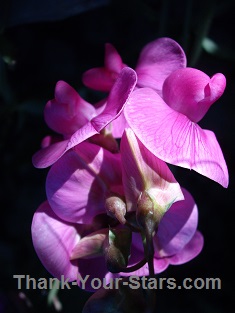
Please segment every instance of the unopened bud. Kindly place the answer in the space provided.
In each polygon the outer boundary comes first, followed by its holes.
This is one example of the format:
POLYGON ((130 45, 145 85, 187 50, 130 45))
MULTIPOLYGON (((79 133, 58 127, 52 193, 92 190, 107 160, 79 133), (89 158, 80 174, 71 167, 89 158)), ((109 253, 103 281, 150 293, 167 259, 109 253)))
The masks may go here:
POLYGON ((104 249, 106 262, 108 270, 113 273, 118 273, 122 271, 123 269, 127 267, 130 254, 130 248, 131 244, 132 234, 129 228, 122 228, 118 229, 110 229, 109 232, 109 236, 107 241, 106 242, 106 248, 104 249))
POLYGON ((126 206, 125 202, 119 197, 114 195, 113 196, 109 196, 106 200, 105 205, 106 210, 108 215, 112 217, 115 217, 121 224, 125 224, 126 222, 125 216, 126 212, 126 206))
POLYGON ((139 198, 137 203, 136 218, 139 225, 139 226, 150 234, 153 234, 159 223, 164 213, 164 211, 157 203, 150 193, 146 191, 145 191, 143 192, 142 192, 139 198))

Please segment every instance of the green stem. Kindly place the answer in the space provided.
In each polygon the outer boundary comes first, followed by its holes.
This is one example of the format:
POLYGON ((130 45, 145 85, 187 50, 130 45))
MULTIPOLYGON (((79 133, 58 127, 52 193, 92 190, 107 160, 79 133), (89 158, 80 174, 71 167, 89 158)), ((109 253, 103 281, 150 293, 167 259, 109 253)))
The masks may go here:
POLYGON ((139 269, 145 265, 147 261, 145 257, 144 259, 139 262, 136 264, 132 266, 125 268, 121 269, 120 272, 131 272, 135 271, 139 269))

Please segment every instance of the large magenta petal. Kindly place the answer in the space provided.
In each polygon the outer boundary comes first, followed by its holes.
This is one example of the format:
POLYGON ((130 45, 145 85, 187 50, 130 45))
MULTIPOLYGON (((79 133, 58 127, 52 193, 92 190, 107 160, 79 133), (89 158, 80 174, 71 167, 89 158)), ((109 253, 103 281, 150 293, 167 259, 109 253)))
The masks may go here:
POLYGON ((82 223, 91 223, 96 214, 105 213, 105 197, 108 190, 115 191, 120 189, 121 181, 121 170, 119 157, 96 145, 85 142, 67 153, 51 167, 47 177, 46 184, 47 197, 50 204, 55 213, 61 218, 69 222, 82 223))
POLYGON ((63 221, 58 218, 51 209, 48 202, 43 202, 34 214, 32 224, 32 238, 34 247, 39 258, 43 265, 50 273, 52 275, 60 280, 63 274, 64 278, 73 281, 77 279, 77 274, 78 270, 77 265, 77 260, 70 261, 70 257, 72 249, 80 239, 80 237, 74 226, 63 221))
POLYGON ((217 73, 211 78, 203 72, 193 68, 185 68, 177 70, 167 77, 164 83, 162 92, 164 101, 172 108, 177 111, 187 116, 191 121, 196 122, 200 121, 209 109, 212 104, 223 94, 226 84, 226 80, 223 74, 217 73))
POLYGON ((190 242, 179 252, 170 258, 169 259, 170 264, 175 265, 183 264, 191 260, 197 256, 201 251, 203 247, 204 243, 204 240, 202 235, 198 230, 194 235, 190 242))
POLYGON ((173 202, 184 199, 179 185, 171 172, 165 162, 162 161, 149 151, 137 138, 131 129, 127 128, 122 136, 121 145, 121 152, 123 172, 123 182, 128 210, 135 210, 138 199, 142 192, 146 191, 154 197, 159 206, 167 210, 173 202))
POLYGON ((224 187, 228 187, 228 170, 221 149, 213 132, 201 129, 198 125, 190 120, 184 115, 170 108, 156 92, 148 88, 143 88, 134 91, 126 106, 124 111, 127 122, 144 145, 154 154, 161 159, 171 164, 180 166, 194 170, 203 175, 219 183, 224 187))
POLYGON ((161 95, 162 86, 165 79, 174 71, 180 68, 186 67, 186 58, 185 54, 183 50, 178 43, 173 40, 169 38, 161 38, 147 44, 142 50, 136 67, 136 71, 138 76, 138 83, 137 83, 139 87, 149 87, 154 89, 161 95))
POLYGON ((190 241, 194 235, 196 231, 198 223, 198 210, 193 198, 188 191, 182 188, 185 199, 173 204, 163 217, 159 225, 157 235, 156 233, 154 243, 156 247, 156 254, 160 257, 170 256, 175 254, 182 250, 186 245, 190 241))
POLYGON ((57 132, 66 136, 73 133, 96 115, 96 111, 94 107, 90 104, 81 98, 77 92, 70 85, 63 81, 58 81, 55 88, 55 98, 47 102, 44 111, 44 117, 47 124, 50 128, 57 132))

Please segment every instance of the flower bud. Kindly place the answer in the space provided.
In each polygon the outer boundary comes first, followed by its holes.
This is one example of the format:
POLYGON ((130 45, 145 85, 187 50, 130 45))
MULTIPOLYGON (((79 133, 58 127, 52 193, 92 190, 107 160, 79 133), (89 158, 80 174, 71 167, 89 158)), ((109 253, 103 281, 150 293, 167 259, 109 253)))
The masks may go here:
POLYGON ((146 231, 150 234, 153 234, 158 225, 166 210, 159 205, 149 191, 145 191, 143 192, 142 192, 137 202, 136 218, 139 225, 142 229, 146 231))
POLYGON ((116 218, 121 224, 125 224, 126 220, 124 216, 125 216, 126 212, 126 205, 124 201, 119 197, 115 195, 110 195, 106 200, 105 205, 107 213, 110 217, 116 218))
POLYGON ((106 246, 104 250, 107 267, 110 272, 114 273, 118 273, 122 271, 123 269, 127 267, 130 254, 130 248, 131 244, 132 234, 129 228, 120 228, 118 229, 110 229, 109 231, 109 235, 106 242, 106 246))

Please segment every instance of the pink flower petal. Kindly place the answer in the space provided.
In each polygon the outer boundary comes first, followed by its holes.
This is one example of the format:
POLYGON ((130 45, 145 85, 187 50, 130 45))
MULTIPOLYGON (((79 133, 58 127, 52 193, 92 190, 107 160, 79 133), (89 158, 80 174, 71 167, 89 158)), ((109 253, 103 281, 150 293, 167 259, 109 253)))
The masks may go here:
POLYGON ((147 44, 142 50, 136 67, 136 71, 138 76, 138 83, 137 83, 139 87, 150 87, 157 91, 161 95, 162 86, 164 81, 173 71, 186 66, 186 57, 184 52, 177 42, 169 38, 161 38, 147 44))
POLYGON ((59 81, 56 85, 55 90, 55 98, 47 102, 44 111, 44 117, 47 124, 50 128, 59 133, 64 135, 68 135, 74 133, 77 129, 81 127, 94 116, 96 115, 95 108, 90 104, 81 98, 77 92, 70 85, 63 81, 59 81))
POLYGON ((118 118, 114 120, 110 123, 108 127, 109 127, 110 132, 111 132, 113 137, 116 138, 121 138, 123 134, 124 130, 124 129, 128 127, 128 125, 125 118, 124 113, 121 113, 118 118))
POLYGON ((159 159, 148 150, 145 147, 137 138, 131 129, 127 128, 122 136, 121 145, 121 150, 123 173, 123 182, 127 205, 127 210, 135 210, 138 199, 142 192, 146 191, 153 196, 157 203, 164 209, 168 209, 173 202, 184 199, 179 185, 171 172, 167 166, 166 163, 159 159))
POLYGON ((211 78, 204 73, 196 69, 192 68, 185 68, 177 70, 167 77, 164 83, 162 92, 164 101, 173 109, 187 116, 191 121, 196 122, 200 121, 209 109, 212 104, 223 94, 226 84, 226 80, 223 74, 218 73, 211 78))
POLYGON ((44 202, 39 207, 33 216, 32 227, 32 238, 34 247, 39 258, 43 265, 50 273, 52 275, 60 280, 62 275, 70 281, 76 280, 78 269, 76 260, 70 262, 70 255, 72 250, 76 243, 80 240, 80 236, 74 226, 63 221, 58 218, 51 209, 48 203, 44 202))
POLYGON ((105 63, 104 61, 105 68, 117 73, 120 73, 122 69, 125 65, 123 64, 121 56, 119 54, 113 45, 109 43, 106 43, 105 46, 105 63))
POLYGON ((82 81, 85 86, 95 90, 106 92, 109 92, 114 84, 118 76, 118 73, 114 73, 111 71, 105 68, 99 67, 101 68, 93 68, 84 72, 82 77, 82 81))
POLYGON ((201 251, 203 247, 204 243, 204 240, 202 235, 198 230, 194 235, 190 242, 184 247, 181 251, 170 258, 169 259, 170 264, 175 265, 183 264, 191 260, 197 256, 201 251))
POLYGON ((114 46, 108 43, 105 46, 105 54, 104 67, 93 68, 83 73, 82 80, 84 84, 84 85, 95 90, 105 91, 110 91, 123 67, 127 66, 125 65, 124 65, 120 56, 114 46))
POLYGON ((33 155, 32 160, 33 165, 37 168, 45 168, 51 165, 52 164, 62 156, 66 150, 66 148, 68 144, 68 140, 64 140, 52 144, 38 151, 33 155))
POLYGON ((228 170, 221 149, 213 132, 201 129, 198 125, 188 119, 186 116, 171 109, 156 92, 148 88, 143 88, 134 91, 126 106, 124 111, 126 119, 128 123, 142 143, 155 155, 164 161, 172 164, 195 170, 199 173, 219 183, 224 187, 228 187, 228 170))
POLYGON ((157 234, 155 236, 156 254, 162 257, 174 255, 183 249, 187 243, 191 240, 195 233, 197 228, 198 220, 198 210, 193 198, 187 190, 183 189, 184 198, 186 199, 173 204, 163 217, 159 225, 157 234))
POLYGON ((47 197, 50 204, 55 213, 64 220, 76 223, 91 223, 94 217, 100 213, 105 213, 105 197, 108 190, 113 190, 120 189, 121 181, 121 173, 119 156, 111 153, 98 146, 85 142, 77 146, 74 151, 70 151, 67 153, 51 167, 47 177, 46 184, 47 197))

